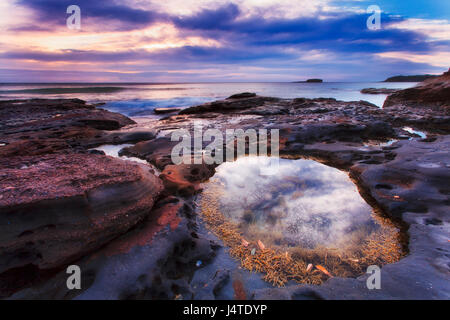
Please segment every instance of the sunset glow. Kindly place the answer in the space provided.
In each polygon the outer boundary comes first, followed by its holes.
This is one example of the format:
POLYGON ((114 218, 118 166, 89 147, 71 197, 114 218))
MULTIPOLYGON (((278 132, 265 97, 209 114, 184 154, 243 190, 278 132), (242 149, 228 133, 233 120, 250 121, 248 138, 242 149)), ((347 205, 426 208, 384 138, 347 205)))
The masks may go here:
MULTIPOLYGON (((100 78, 111 81, 260 81, 291 81, 309 77, 327 78, 331 81, 381 80, 392 74, 392 69, 400 74, 441 73, 450 63, 450 21, 441 14, 450 8, 447 1, 438 1, 426 15, 414 6, 394 5, 384 1, 378 3, 382 11, 380 30, 368 30, 366 26, 368 1, 344 1, 318 0, 310 1, 238 0, 226 2, 213 0, 124 1, 11 0, 0 3, 0 82, 51 81, 93 81, 100 78), (76 3, 81 9, 82 30, 69 30, 66 25, 66 7, 76 3)), ((418 4, 422 1, 411 1, 418 4)))

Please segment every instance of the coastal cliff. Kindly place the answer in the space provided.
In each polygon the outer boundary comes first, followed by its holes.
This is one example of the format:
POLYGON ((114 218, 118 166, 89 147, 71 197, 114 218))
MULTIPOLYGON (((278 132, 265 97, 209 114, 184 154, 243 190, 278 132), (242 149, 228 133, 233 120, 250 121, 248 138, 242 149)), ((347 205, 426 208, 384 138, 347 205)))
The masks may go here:
POLYGON ((401 90, 389 96, 384 103, 384 107, 390 107, 394 105, 403 105, 421 107, 428 106, 440 108, 450 108, 450 69, 439 77, 432 78, 425 81, 412 88, 401 90))

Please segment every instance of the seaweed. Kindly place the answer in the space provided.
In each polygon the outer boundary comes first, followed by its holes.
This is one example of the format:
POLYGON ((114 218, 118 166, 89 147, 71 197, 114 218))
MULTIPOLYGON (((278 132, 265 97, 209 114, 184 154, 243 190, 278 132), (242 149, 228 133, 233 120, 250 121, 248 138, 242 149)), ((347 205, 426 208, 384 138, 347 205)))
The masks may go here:
POLYGON ((237 223, 229 220, 220 210, 220 198, 222 191, 219 186, 211 185, 204 189, 199 202, 200 212, 207 226, 229 249, 229 254, 240 261, 242 267, 252 272, 262 273, 264 280, 276 286, 283 287, 288 281, 294 281, 298 283, 319 285, 332 276, 341 277, 355 277, 364 273, 368 266, 373 265, 380 266, 398 261, 404 254, 401 243, 401 236, 394 224, 388 219, 381 217, 374 212, 373 217, 381 227, 364 239, 362 235, 355 235, 355 240, 346 247, 339 250, 334 248, 316 247, 312 249, 308 248, 296 247, 287 249, 276 245, 268 247, 259 243, 260 239, 245 239, 237 223), (308 267, 309 264, 314 264, 314 268, 308 267))

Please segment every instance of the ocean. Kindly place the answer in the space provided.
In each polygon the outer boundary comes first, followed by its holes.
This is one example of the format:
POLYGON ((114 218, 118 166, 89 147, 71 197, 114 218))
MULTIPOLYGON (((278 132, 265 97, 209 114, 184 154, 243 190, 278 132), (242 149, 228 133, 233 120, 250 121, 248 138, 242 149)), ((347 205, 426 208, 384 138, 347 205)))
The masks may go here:
POLYGON ((0 84, 0 100, 39 98, 77 98, 85 100, 90 103, 106 103, 103 108, 132 117, 152 115, 155 108, 166 107, 187 107, 207 102, 225 98, 233 94, 244 92, 254 92, 260 95, 284 98, 317 98, 321 97, 332 98, 345 101, 354 101, 365 100, 381 107, 387 95, 382 94, 376 95, 359 93, 362 88, 383 88, 404 89, 416 85, 416 83, 394 82, 325 82, 323 83, 157 83, 150 83, 146 84, 140 83, 70 83, 22 84, 16 83, 0 84))

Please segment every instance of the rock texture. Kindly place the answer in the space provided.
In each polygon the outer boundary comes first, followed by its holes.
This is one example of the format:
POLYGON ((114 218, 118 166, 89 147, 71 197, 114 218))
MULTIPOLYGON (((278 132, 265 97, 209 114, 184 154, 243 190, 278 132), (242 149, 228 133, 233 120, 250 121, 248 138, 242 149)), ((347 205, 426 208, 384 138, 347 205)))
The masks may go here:
POLYGON ((394 93, 398 91, 398 89, 380 88, 365 88, 360 91, 360 92, 364 94, 390 94, 394 93))
MULTIPOLYGON (((213 260, 219 247, 211 240, 201 236, 191 228, 195 220, 195 216, 189 203, 180 198, 174 197, 168 197, 160 200, 145 220, 135 228, 91 255, 77 261, 77 265, 83 270, 82 285, 82 290, 68 290, 65 284, 67 276, 64 272, 60 272, 50 280, 39 285, 20 291, 10 298, 15 299, 41 299, 48 296, 57 299, 168 299, 172 300, 192 296, 196 290, 192 284, 192 278, 201 267, 196 265, 200 260, 204 265, 213 260)), ((204 291, 214 297, 212 292, 216 289, 220 289, 220 281, 223 277, 220 273, 207 275, 210 279, 208 283, 199 285, 204 291)))
POLYGON ((160 177, 163 181, 167 192, 171 194, 179 194, 187 196, 196 194, 200 189, 199 183, 205 181, 209 178, 214 175, 214 165, 198 164, 181 164, 179 165, 167 165, 161 173, 160 177))
POLYGON ((278 101, 280 99, 274 98, 262 97, 251 94, 245 93, 232 96, 225 100, 211 102, 199 106, 188 108, 183 110, 178 114, 198 114, 206 112, 234 113, 234 112, 257 107, 261 107, 267 104, 266 103, 278 101))
POLYGON ((32 266, 38 272, 63 266, 96 249, 128 230, 148 215, 157 197, 162 190, 162 184, 158 178, 148 172, 147 168, 129 162, 125 162, 107 157, 78 154, 56 155, 25 159, 2 169, 0 187, 3 191, 0 201, 1 223, 0 249, 2 258, 0 262, 0 274, 7 273, 13 268, 18 275, 20 270, 32 266))
POLYGON ((150 172, 149 167, 88 152, 90 146, 108 142, 138 141, 155 137, 152 132, 125 131, 121 132, 104 132, 135 123, 126 117, 87 105, 82 100, 30 100, 0 102, 0 111, 2 122, 0 128, 0 156, 0 297, 7 296, 16 291, 47 278, 68 264, 99 248, 132 228, 147 216, 163 189, 162 181, 150 172))
POLYGON ((78 99, 62 100, 54 100, 35 99, 20 101, 0 101, 0 142, 6 145, 0 149, 0 157, 27 155, 41 155, 51 153, 66 152, 67 149, 78 151, 102 144, 117 144, 154 138, 154 134, 150 132, 119 132, 115 131, 125 126, 135 124, 134 121, 122 115, 97 108, 78 99))
POLYGON ((157 114, 166 114, 173 113, 181 111, 181 109, 179 108, 156 108, 155 110, 154 108, 154 113, 157 114))
POLYGON ((437 77, 438 76, 432 75, 412 75, 408 76, 396 76, 385 79, 384 82, 421 82, 426 80, 429 79, 437 77))
MULTIPOLYGON (((383 109, 364 101, 345 102, 332 99, 281 99, 245 93, 232 96, 227 99, 185 109, 151 124, 158 135, 124 149, 119 153, 144 159, 161 171, 159 186, 164 186, 160 197, 147 216, 135 215, 132 220, 142 216, 142 221, 131 230, 108 242, 104 247, 89 254, 81 254, 76 262, 84 272, 82 290, 68 291, 65 283, 67 276, 63 270, 55 272, 44 280, 13 293, 12 299, 42 298, 75 299, 305 299, 450 299, 450 253, 448 246, 450 235, 449 207, 450 153, 450 133, 448 109, 435 104, 437 98, 427 98, 435 102, 410 107, 408 98, 398 99, 396 104, 383 109), (301 285, 289 283, 284 288, 275 288, 262 280, 260 274, 251 274, 240 268, 240 263, 229 256, 223 243, 206 229, 200 217, 196 215, 195 193, 201 192, 201 183, 213 175, 215 165, 173 165, 170 157, 173 146, 179 142, 171 142, 170 135, 174 129, 183 128, 193 133, 194 122, 199 121, 207 129, 280 129, 280 156, 288 158, 310 158, 348 172, 367 201, 379 209, 401 229, 404 236, 407 256, 398 262, 382 267, 381 290, 368 290, 366 284, 367 274, 356 278, 332 278, 321 286, 301 285), (404 126, 423 131, 424 138, 419 137, 404 126)), ((7 160, 6 170, 18 171, 13 161, 7 160)), ((105 172, 103 179, 115 179, 105 172)), ((111 159, 100 155, 86 155, 92 157, 111 159)), ((53 252, 42 244, 43 252, 53 252)))
POLYGON ((162 170, 167 165, 172 163, 171 157, 171 153, 172 149, 178 142, 172 141, 168 138, 163 137, 152 140, 140 142, 132 147, 125 148, 120 151, 119 155, 136 157, 147 161, 155 165, 158 169, 162 170))
POLYGON ((399 104, 416 107, 422 107, 427 106, 445 108, 450 108, 450 70, 438 77, 426 80, 415 87, 399 91, 389 96, 384 103, 384 107, 388 107, 399 104))

